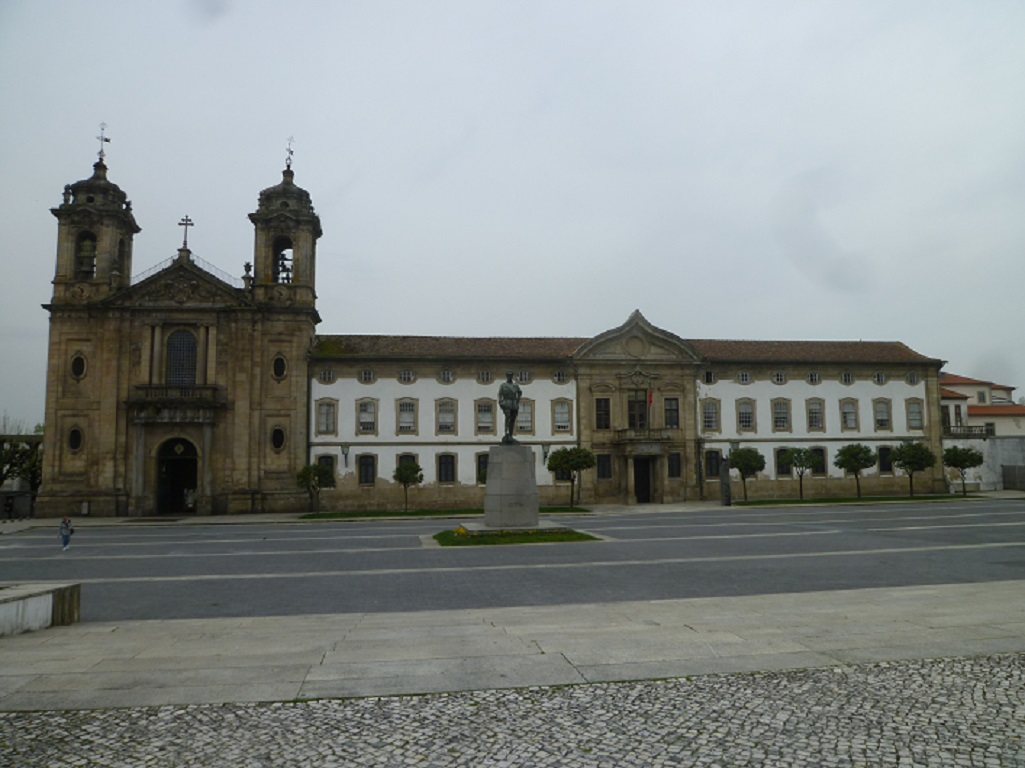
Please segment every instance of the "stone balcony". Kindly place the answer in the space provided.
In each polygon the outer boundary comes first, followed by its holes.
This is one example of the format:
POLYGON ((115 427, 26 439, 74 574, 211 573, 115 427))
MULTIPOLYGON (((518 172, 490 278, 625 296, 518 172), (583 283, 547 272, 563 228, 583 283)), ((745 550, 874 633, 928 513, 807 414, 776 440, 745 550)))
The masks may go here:
POLYGON ((133 388, 127 403, 132 413, 133 420, 137 423, 213 423, 216 418, 216 412, 226 406, 226 400, 222 388, 215 386, 203 386, 141 385, 133 388))

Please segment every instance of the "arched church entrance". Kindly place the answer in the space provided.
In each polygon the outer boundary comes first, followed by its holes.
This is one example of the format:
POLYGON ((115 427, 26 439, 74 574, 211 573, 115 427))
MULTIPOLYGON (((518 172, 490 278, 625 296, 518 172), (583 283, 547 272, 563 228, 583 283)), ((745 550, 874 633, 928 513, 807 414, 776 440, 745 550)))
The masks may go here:
POLYGON ((183 438, 174 438, 164 442, 158 449, 157 458, 157 498, 156 508, 157 514, 172 515, 195 511, 195 504, 197 492, 198 462, 198 453, 194 444, 183 438))

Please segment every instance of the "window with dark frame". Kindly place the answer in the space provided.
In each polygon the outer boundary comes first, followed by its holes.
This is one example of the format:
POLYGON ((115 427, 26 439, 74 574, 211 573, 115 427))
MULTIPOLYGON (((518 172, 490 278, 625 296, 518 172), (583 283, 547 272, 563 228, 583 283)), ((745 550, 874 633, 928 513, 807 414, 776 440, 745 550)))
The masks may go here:
POLYGON ((682 467, 681 454, 677 452, 668 453, 667 460, 667 474, 670 479, 676 479, 682 477, 682 467))
POLYGON ((369 454, 363 454, 358 457, 357 467, 358 465, 358 481, 360 485, 373 485, 376 481, 376 456, 369 454))
POLYGON ((722 456, 720 450, 714 449, 705 451, 704 458, 704 474, 706 479, 718 480, 720 476, 720 469, 722 456))
POLYGON ((675 397, 667 397, 663 399, 664 411, 664 423, 666 428, 673 429, 680 429, 680 422, 679 399, 675 397))
POLYGON ((611 428, 611 402, 609 398, 595 398, 595 429, 602 430, 606 430, 611 428))
POLYGON ((612 454, 598 454, 596 457, 596 462, 597 478, 600 480, 605 480, 612 479, 612 454))
POLYGON ((439 483, 454 483, 456 478, 456 458, 454 454, 440 454, 437 458, 437 475, 439 483))

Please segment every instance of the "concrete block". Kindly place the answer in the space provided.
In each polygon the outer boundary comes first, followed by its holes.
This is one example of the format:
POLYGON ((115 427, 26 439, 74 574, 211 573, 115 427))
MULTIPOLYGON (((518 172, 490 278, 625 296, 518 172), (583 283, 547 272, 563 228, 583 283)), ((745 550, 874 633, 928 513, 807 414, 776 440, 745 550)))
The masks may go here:
POLYGON ((534 452, 528 445, 501 445, 490 448, 485 496, 485 525, 491 528, 528 528, 537 526, 539 505, 534 452))

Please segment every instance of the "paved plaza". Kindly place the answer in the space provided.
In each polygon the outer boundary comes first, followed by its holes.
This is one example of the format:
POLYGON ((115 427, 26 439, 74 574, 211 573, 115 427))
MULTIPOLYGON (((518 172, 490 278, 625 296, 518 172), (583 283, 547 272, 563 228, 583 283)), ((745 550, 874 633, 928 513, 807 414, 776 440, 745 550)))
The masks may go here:
MULTIPOLYGON (((749 766, 1025 766, 1025 580, 997 580, 761 594, 436 610, 91 621, 0 639, 0 766, 245 766, 749 766)), ((1013 535, 1023 516, 1015 507, 980 507, 981 513, 952 508, 923 523, 913 509, 891 513, 880 539, 854 538, 858 554, 819 544, 832 562, 863 558, 868 569, 896 566, 920 547, 948 558, 976 558, 979 575, 1020 572, 1022 546, 1013 535)), ((749 569, 784 560, 767 551, 726 554, 721 557, 749 569)), ((32 539, 2 538, 10 564, 32 555, 32 539)), ((840 524, 832 512, 798 521, 813 537, 840 524)), ((332 576, 338 585, 365 583, 368 564, 350 551, 356 572, 332 576)), ((253 544, 238 533, 215 544, 246 559, 253 544)), ((795 525, 786 521, 767 539, 793 549, 795 525)), ((249 584, 253 578, 247 565, 210 583, 249 584)), ((503 568, 544 572, 536 549, 519 551, 532 561, 503 568)), ((672 514, 645 523, 642 538, 676 523, 672 514)), ((662 554, 649 567, 677 576, 675 560, 662 554)), ((193 577, 168 573, 131 584, 172 583, 193 577)), ((849 524, 880 530, 878 511, 849 524)), ((301 547, 301 540, 280 538, 275 551, 301 547)), ((84 569, 107 555, 100 550, 80 560, 84 569)), ((394 557, 407 561, 413 552, 403 542, 394 557)), ((744 542, 752 527, 730 523, 744 542)), ((111 538, 114 552, 137 545, 111 538)), ((366 540, 380 558, 379 534, 366 540)), ((97 571, 96 584, 113 578, 97 571)), ((686 524, 703 520, 700 509, 686 524)))

